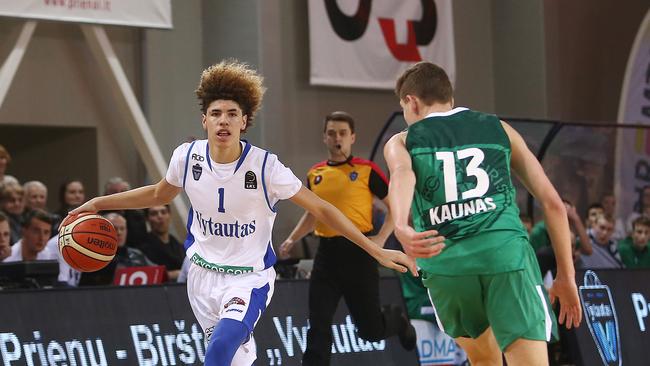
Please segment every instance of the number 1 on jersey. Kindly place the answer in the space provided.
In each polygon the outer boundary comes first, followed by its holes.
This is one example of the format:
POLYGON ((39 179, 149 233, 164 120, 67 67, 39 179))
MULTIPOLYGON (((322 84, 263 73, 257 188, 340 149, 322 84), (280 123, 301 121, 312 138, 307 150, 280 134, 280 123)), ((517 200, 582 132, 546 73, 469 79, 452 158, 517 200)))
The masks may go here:
POLYGON ((220 188, 218 189, 219 201, 218 212, 221 213, 225 213, 224 202, 224 188, 220 188))
POLYGON ((468 148, 455 152, 436 152, 435 156, 437 160, 441 160, 443 164, 443 171, 445 191, 445 198, 446 202, 453 202, 458 200, 458 185, 456 175, 455 155, 460 159, 471 158, 465 170, 466 177, 472 176, 476 177, 476 187, 472 189, 462 192, 462 199, 480 197, 488 191, 490 183, 488 173, 478 166, 484 161, 484 153, 481 149, 475 148, 468 148))

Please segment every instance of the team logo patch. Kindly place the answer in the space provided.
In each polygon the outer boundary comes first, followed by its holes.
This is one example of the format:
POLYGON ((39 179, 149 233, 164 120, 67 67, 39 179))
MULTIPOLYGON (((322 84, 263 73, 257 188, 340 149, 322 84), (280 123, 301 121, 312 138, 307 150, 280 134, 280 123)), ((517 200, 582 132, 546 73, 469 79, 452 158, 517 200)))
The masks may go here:
POLYGON ((355 171, 354 171, 349 174, 349 176, 351 181, 355 181, 358 177, 358 173, 355 171))
POLYGON ((316 176, 315 176, 314 180, 314 184, 316 185, 320 183, 322 180, 322 176, 318 175, 316 176))
POLYGON ((589 270, 584 273, 584 284, 579 287, 579 293, 583 308, 587 325, 603 362, 603 365, 610 366, 619 366, 622 364, 621 351, 621 346, 617 315, 609 287, 601 282, 594 271, 589 270))
POLYGON ((201 165, 197 163, 198 164, 193 165, 192 168, 192 172, 194 180, 197 181, 199 180, 202 173, 202 169, 201 165))
POLYGON ((224 305, 224 309, 227 308, 232 305, 240 305, 245 306, 246 304, 244 300, 238 297, 233 297, 224 305))
POLYGON ((247 171, 245 175, 244 184, 244 188, 247 189, 257 189, 257 181, 255 173, 251 171, 247 171))

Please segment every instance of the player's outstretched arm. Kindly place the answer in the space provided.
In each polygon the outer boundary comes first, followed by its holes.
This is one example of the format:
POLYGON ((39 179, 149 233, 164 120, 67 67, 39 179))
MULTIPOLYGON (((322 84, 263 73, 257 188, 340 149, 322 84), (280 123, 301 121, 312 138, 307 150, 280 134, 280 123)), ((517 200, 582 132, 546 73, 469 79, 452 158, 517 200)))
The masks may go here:
POLYGON ((106 210, 138 209, 167 204, 177 195, 181 192, 182 188, 169 184, 164 177, 161 181, 154 185, 149 185, 118 193, 106 196, 95 197, 74 210, 70 211, 69 215, 76 215, 83 212, 94 212, 106 210))
POLYGON ((577 327, 582 320, 582 312, 575 282, 575 270, 573 264, 567 214, 565 206, 557 192, 546 175, 537 159, 527 147, 521 135, 506 123, 501 122, 510 140, 512 152, 511 159, 511 166, 514 172, 532 195, 541 203, 553 249, 555 253, 557 265, 557 274, 552 287, 549 292, 553 302, 558 298, 560 302, 560 312, 559 319, 560 323, 565 323, 567 328, 577 327))
POLYGON ((289 253, 295 243, 314 230, 316 220, 314 216, 308 212, 305 212, 295 227, 285 241, 281 244, 280 249, 279 257, 284 259, 289 257, 289 253))
POLYGON ((310 213, 318 220, 326 224, 356 244, 378 261, 381 265, 398 271, 403 273, 410 270, 413 275, 417 277, 417 270, 414 260, 403 253, 398 251, 384 249, 379 247, 359 231, 354 224, 341 213, 338 209, 328 202, 324 201, 311 191, 303 186, 290 200, 310 213))
POLYGON ((408 220, 414 192, 416 179, 412 168, 410 156, 405 146, 405 133, 400 133, 392 137, 384 147, 384 154, 390 173, 390 179, 388 199, 390 205, 391 215, 395 225, 394 232, 408 256, 426 258, 439 254, 444 247, 444 236, 437 236, 438 232, 434 230, 423 232, 417 232, 408 224, 408 220))

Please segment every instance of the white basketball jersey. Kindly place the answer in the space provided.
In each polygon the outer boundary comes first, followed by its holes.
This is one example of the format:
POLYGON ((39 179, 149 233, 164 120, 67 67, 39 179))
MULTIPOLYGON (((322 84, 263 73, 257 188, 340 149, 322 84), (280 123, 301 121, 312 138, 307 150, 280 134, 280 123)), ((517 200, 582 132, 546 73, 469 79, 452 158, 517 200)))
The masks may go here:
POLYGON ((217 164, 210 158, 208 140, 198 140, 180 146, 174 151, 166 177, 167 181, 174 186, 183 187, 191 202, 187 225, 188 235, 185 243, 186 255, 194 263, 202 267, 220 272, 238 274, 262 270, 270 267, 277 261, 271 242, 272 229, 276 214, 274 206, 279 200, 289 198, 296 194, 302 185, 301 181, 272 154, 242 140, 242 154, 238 160, 230 164, 217 164))

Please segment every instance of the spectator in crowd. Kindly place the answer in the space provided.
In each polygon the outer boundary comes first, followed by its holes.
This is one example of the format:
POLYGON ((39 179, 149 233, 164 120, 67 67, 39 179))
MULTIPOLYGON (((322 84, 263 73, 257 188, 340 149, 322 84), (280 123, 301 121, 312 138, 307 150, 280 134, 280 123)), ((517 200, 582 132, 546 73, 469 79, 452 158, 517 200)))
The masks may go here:
POLYGON ((38 181, 30 181, 23 184, 25 203, 25 209, 28 211, 35 209, 39 209, 47 211, 46 207, 47 201, 47 187, 42 182, 38 181))
POLYGON ((114 258, 107 266, 100 270, 95 272, 87 272, 82 274, 80 281, 80 286, 95 285, 108 285, 112 284, 116 269, 125 267, 148 266, 156 265, 148 259, 140 250, 126 246, 127 228, 125 218, 118 213, 110 212, 104 216, 110 221, 116 229, 118 249, 114 258))
POLYGON ((146 218, 151 230, 148 234, 144 243, 141 248, 143 253, 152 261, 159 265, 163 265, 166 267, 169 280, 176 281, 180 272, 185 256, 184 246, 169 232, 171 218, 169 205, 162 205, 160 206, 154 206, 145 210, 146 218))
MULTIPOLYGON (((123 216, 127 222, 127 230, 128 234, 126 240, 126 245, 132 247, 137 247, 146 241, 147 237, 147 231, 145 215, 144 215, 143 210, 137 209, 133 210, 123 210, 111 211, 116 212, 123 216)), ((110 177, 104 187, 104 196, 123 192, 131 189, 131 185, 121 177, 110 177)))
POLYGON ((79 180, 75 179, 67 180, 60 186, 59 193, 59 200, 60 206, 56 213, 59 217, 61 219, 65 218, 68 214, 69 211, 81 205, 85 200, 85 191, 83 183, 79 180))
POLYGON ((5 173, 8 166, 11 162, 11 156, 4 146, 0 144, 0 184, 14 183, 18 183, 18 181, 15 177, 8 175, 5 173))
POLYGON ((590 234, 592 229, 596 224, 597 219, 604 214, 604 209, 601 203, 593 203, 589 205, 587 212, 586 223, 587 233, 590 234))
POLYGON ((26 217, 22 230, 22 238, 12 246, 10 256, 5 258, 4 262, 24 261, 45 260, 58 260, 58 253, 52 250, 46 245, 50 237, 53 220, 51 216, 45 211, 37 209, 29 212, 26 217))
MULTIPOLYGON (((362 338, 371 341, 377 341, 397 334, 403 347, 410 350, 416 346, 415 331, 404 314, 399 308, 388 306, 381 308, 379 300, 379 277, 376 261, 362 249, 322 222, 317 221, 313 214, 306 212, 280 248, 280 257, 287 257, 294 244, 312 231, 321 239, 311 272, 309 292, 309 311, 310 327, 307 333, 307 344, 303 359, 303 365, 329 365, 332 343, 332 320, 341 298, 345 299, 362 338)), ((323 141, 328 151, 328 159, 315 165, 309 170, 307 187, 324 200, 335 206, 366 235, 374 229, 372 223, 372 202, 374 196, 384 201, 387 206, 388 183, 382 171, 371 162, 352 156, 351 150, 356 138, 353 117, 345 112, 337 111, 325 116, 323 128, 323 141)), ((393 227, 392 220, 388 216, 374 240, 382 248, 393 227)))
POLYGON ((57 229, 61 222, 67 215, 69 211, 77 207, 85 201, 85 189, 83 184, 80 180, 74 179, 67 179, 59 187, 58 197, 59 201, 59 207, 54 214, 54 223, 53 228, 57 229))
POLYGON ((631 234, 633 229, 633 223, 638 217, 643 216, 650 217, 650 185, 646 185, 641 189, 638 203, 635 205, 634 210, 628 217, 626 221, 626 230, 628 234, 631 234))
POLYGON ((632 236, 619 243, 619 251, 622 261, 626 268, 650 268, 650 252, 648 249, 648 242, 650 239, 650 218, 643 216, 641 216, 634 221, 633 226, 632 236))
POLYGON ((10 235, 11 233, 8 219, 6 215, 0 212, 0 263, 11 254, 10 235))
POLYGON ((130 184, 121 177, 110 177, 107 181, 104 187, 104 195, 109 195, 126 191, 131 188, 130 184))
POLYGON ((627 232, 622 218, 618 217, 616 214, 616 207, 617 201, 615 195, 612 193, 605 193, 601 198, 601 203, 603 210, 604 215, 608 216, 613 218, 614 223, 614 231, 612 237, 613 240, 618 241, 622 240, 627 236, 627 232))
POLYGON ((0 209, 7 215, 11 229, 11 239, 10 241, 13 246, 20 238, 21 233, 24 221, 24 189, 18 184, 12 184, 5 184, 0 195, 0 209))
POLYGON ((621 257, 618 251, 617 243, 611 239, 614 227, 613 219, 601 214, 596 220, 590 234, 593 252, 589 255, 583 253, 581 256, 583 268, 588 269, 617 268, 623 268, 621 257))
MULTIPOLYGON (((579 250, 583 253, 588 255, 592 253, 591 241, 579 215, 578 215, 575 207, 572 203, 565 199, 563 199, 566 209, 570 227, 570 230, 574 232, 578 236, 579 250)), ((551 246, 549 234, 547 230, 545 221, 539 221, 532 229, 529 235, 531 244, 536 253, 542 248, 551 246)))

